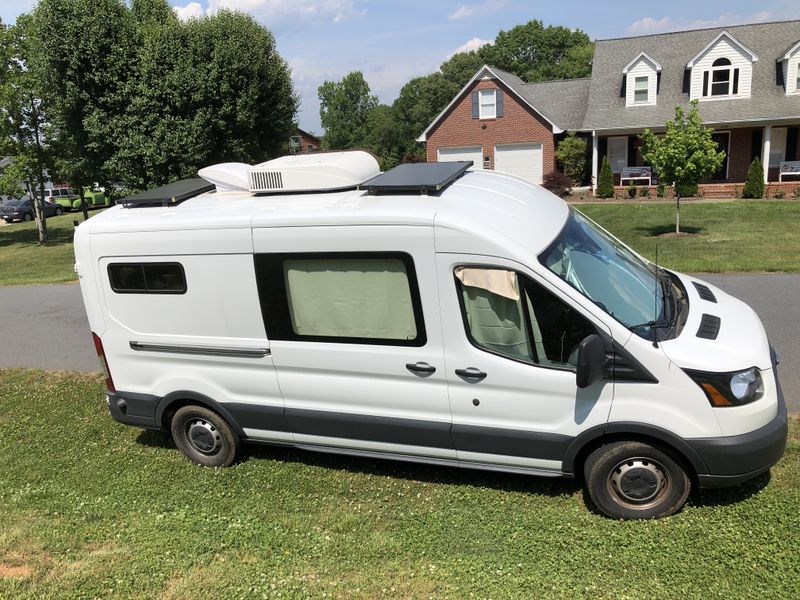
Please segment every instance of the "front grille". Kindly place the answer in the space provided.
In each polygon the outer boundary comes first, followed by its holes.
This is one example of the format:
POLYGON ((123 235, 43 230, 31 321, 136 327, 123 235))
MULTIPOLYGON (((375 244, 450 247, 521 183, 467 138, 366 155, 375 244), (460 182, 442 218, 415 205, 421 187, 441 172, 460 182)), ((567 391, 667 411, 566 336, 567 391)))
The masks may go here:
POLYGON ((706 314, 702 314, 701 322, 696 335, 700 338, 715 340, 717 337, 720 329, 721 319, 717 316, 706 314))
POLYGON ((705 285, 696 282, 692 282, 698 293, 701 298, 707 301, 715 303, 717 302, 716 298, 712 291, 705 285))

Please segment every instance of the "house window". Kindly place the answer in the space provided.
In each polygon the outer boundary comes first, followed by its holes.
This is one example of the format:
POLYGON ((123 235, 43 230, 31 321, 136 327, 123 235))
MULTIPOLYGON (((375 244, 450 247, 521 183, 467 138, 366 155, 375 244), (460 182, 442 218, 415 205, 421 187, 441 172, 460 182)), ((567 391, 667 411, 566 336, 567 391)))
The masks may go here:
POLYGON ((727 58, 722 57, 715 60, 712 65, 709 71, 704 72, 703 83, 703 97, 729 96, 738 94, 739 76, 739 68, 733 68, 731 61, 727 58))
POLYGON ((634 103, 644 103, 649 101, 649 76, 641 76, 635 78, 634 87, 634 103))
POLYGON ((496 90, 481 90, 479 94, 479 119, 491 119, 496 118, 497 114, 496 105, 496 90))
POLYGON ((795 92, 800 92, 800 61, 799 59, 796 65, 796 73, 795 88, 795 92))

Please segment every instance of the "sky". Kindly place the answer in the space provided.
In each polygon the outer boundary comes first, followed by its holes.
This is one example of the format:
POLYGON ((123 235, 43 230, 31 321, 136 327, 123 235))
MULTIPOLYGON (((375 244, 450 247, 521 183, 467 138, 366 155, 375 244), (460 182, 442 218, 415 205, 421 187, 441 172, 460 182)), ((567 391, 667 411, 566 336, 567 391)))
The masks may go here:
MULTIPOLYGON (((321 134, 317 88, 324 80, 337 81, 351 71, 361 71, 381 102, 392 103, 403 85, 413 77, 434 72, 443 61, 456 52, 477 47, 494 39, 498 32, 533 19, 583 30, 593 39, 623 37, 671 31, 800 18, 800 4, 797 0, 721 1, 673 0, 669 2, 573 0, 406 0, 170 0, 180 18, 187 19, 225 8, 247 12, 273 32, 279 51, 291 68, 295 88, 302 99, 298 119, 301 129, 321 134)), ((6 24, 33 7, 36 0, 0 0, 0 17, 6 24)))

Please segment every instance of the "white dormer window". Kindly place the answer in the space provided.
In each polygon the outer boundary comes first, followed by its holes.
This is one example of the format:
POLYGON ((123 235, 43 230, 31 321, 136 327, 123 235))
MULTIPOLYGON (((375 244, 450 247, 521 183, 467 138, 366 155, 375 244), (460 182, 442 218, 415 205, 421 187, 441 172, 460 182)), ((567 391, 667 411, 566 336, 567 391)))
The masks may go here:
POLYGON ((704 73, 703 86, 703 97, 716 96, 726 96, 737 95, 739 90, 739 69, 732 66, 732 61, 724 56, 715 60, 709 70, 704 73))
POLYGON ((644 52, 640 52, 623 70, 623 75, 626 79, 626 106, 656 105, 658 83, 658 75, 662 67, 651 57, 644 52))
POLYGON ((481 90, 479 94, 479 119, 493 119, 497 117, 496 90, 481 90))

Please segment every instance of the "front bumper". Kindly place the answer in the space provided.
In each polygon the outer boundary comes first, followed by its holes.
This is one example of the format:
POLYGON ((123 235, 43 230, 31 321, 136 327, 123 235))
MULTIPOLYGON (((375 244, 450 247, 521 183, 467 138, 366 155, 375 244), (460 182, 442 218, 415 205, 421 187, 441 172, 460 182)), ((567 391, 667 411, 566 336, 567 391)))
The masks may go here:
POLYGON ((740 435, 725 437, 686 439, 687 443, 698 453, 708 467, 708 473, 698 473, 698 481, 701 488, 716 488, 734 486, 766 472, 783 456, 788 436, 787 411, 783 394, 778 378, 777 367, 774 368, 778 400, 778 410, 774 419, 759 429, 740 435))

